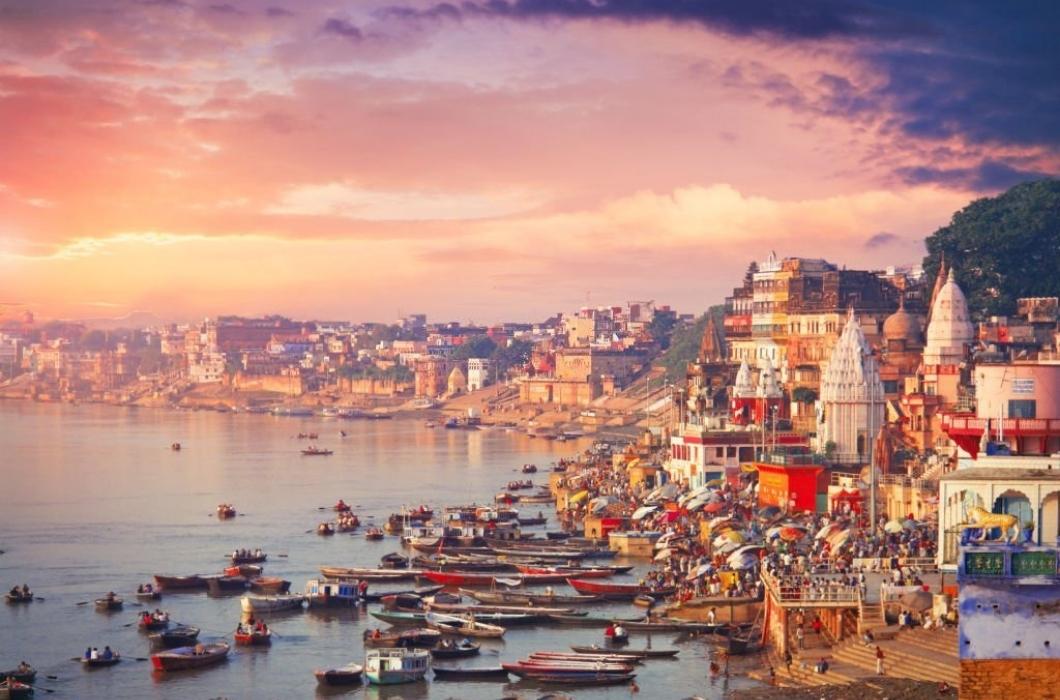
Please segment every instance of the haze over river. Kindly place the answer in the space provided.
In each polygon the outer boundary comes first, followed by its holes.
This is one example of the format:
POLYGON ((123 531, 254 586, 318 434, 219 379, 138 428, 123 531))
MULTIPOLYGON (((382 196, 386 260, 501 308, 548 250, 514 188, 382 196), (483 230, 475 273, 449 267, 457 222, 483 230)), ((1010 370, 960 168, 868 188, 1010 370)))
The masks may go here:
MULTIPOLYGON (((233 548, 261 548, 270 555, 264 572, 292 580, 292 591, 300 592, 321 564, 376 567, 382 554, 402 549, 396 536, 368 543, 361 532, 325 538, 306 533, 334 514, 318 509, 345 498, 364 523, 380 523, 404 504, 455 505, 475 501, 488 504, 525 462, 540 466, 534 482, 547 483, 549 464, 588 446, 586 442, 553 443, 498 429, 475 431, 428 429, 419 420, 357 421, 12 402, 0 402, 0 550, 0 588, 26 583, 45 601, 0 607, 0 671, 25 660, 38 668, 37 686, 54 689, 56 698, 310 698, 314 696, 496 699, 508 694, 534 699, 546 691, 531 684, 425 682, 381 688, 317 689, 312 669, 363 661, 362 630, 387 626, 363 612, 297 612, 271 619, 275 636, 271 649, 235 648, 226 663, 199 671, 157 675, 150 668, 148 639, 136 629, 135 589, 154 574, 219 573, 233 548), (71 660, 90 645, 117 649, 126 659, 116 667, 87 671, 71 660), (104 615, 89 602, 113 590, 127 599, 124 611, 104 615), (331 457, 302 457, 298 451, 308 443, 294 436, 311 431, 321 434, 315 444, 336 451, 331 457), (219 502, 233 502, 241 516, 223 523, 211 515, 219 502), (174 441, 184 445, 179 453, 168 449, 174 441)), ((677 641, 672 634, 652 636, 653 647, 680 647, 677 661, 651 661, 637 668, 641 698, 721 697, 725 688, 748 682, 740 679, 710 681, 706 663, 713 647, 701 640, 677 641)), ((516 660, 533 651, 602 641, 602 630, 539 626, 509 630, 503 641, 484 640, 482 656, 467 660, 468 667, 516 660)), ((167 595, 159 604, 175 621, 201 627, 201 641, 230 636, 240 617, 238 596, 215 598, 193 593, 167 595)), ((629 698, 629 687, 568 690, 576 698, 629 698)), ((624 603, 603 608, 624 616, 642 612, 624 603)), ((544 510, 556 528, 550 505, 525 505, 526 514, 544 510)), ((632 646, 642 646, 647 638, 634 634, 632 646)))

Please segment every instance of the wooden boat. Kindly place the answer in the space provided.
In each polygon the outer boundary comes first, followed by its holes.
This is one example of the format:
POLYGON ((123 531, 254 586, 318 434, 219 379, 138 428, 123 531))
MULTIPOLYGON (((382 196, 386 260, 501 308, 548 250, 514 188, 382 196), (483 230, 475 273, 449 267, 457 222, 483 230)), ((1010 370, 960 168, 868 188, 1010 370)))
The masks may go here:
POLYGON ((174 451, 180 451, 182 448, 181 443, 177 442, 175 442, 171 444, 171 450, 174 451))
POLYGON ((335 686, 353 685, 361 681, 363 673, 363 666, 353 663, 339 668, 323 669, 317 669, 313 671, 318 683, 322 685, 335 686))
POLYGON ((425 607, 432 611, 454 614, 506 613, 513 614, 532 614, 537 616, 555 614, 581 616, 588 615, 587 611, 577 611, 573 608, 528 606, 522 605, 502 605, 480 604, 450 603, 443 603, 428 601, 425 607))
POLYGON ((435 613, 427 613, 425 619, 428 626, 444 633, 481 638, 501 638, 505 633, 505 628, 499 626, 481 622, 471 615, 466 616, 446 615, 435 613))
POLYGON ((395 631, 365 630, 363 634, 364 647, 381 648, 403 647, 410 648, 434 648, 442 638, 442 633, 437 630, 425 628, 416 628, 407 630, 395 631))
POLYGON ((635 649, 623 648, 619 649, 607 648, 602 648, 595 645, 588 646, 572 645, 570 649, 579 654, 606 654, 613 657, 625 657, 645 659, 656 658, 670 658, 674 657, 679 653, 679 649, 635 649))
POLYGON ((430 666, 430 653, 424 650, 412 650, 400 648, 370 649, 366 651, 366 657, 364 675, 370 683, 381 685, 407 683, 422 680, 430 666))
POLYGON ((256 593, 267 594, 279 594, 288 592, 291 582, 279 577, 260 577, 249 581, 249 590, 256 593))
POLYGON ((200 632, 200 628, 189 626, 178 626, 165 631, 149 635, 152 644, 166 648, 171 648, 194 645, 200 632))
POLYGON ((380 558, 380 564, 383 569, 400 569, 409 568, 410 558, 396 552, 391 552, 380 558))
POLYGON ((307 581, 304 590, 305 596, 310 606, 329 607, 346 607, 359 605, 364 602, 358 592, 358 584, 351 582, 319 580, 315 579, 307 581))
POLYGON ((545 504, 552 503, 556 498, 551 494, 543 494, 522 495, 518 497, 518 502, 522 504, 545 504))
POLYGON ((122 660, 120 654, 115 653, 109 658, 82 658, 81 662, 84 667, 91 669, 113 666, 117 664, 122 660))
POLYGON ((353 509, 349 504, 345 503, 341 498, 332 508, 333 511, 342 513, 343 512, 349 512, 353 509))
POLYGON ((241 608, 244 613, 253 613, 274 612, 301 608, 306 596, 293 594, 263 595, 252 595, 244 595, 241 599, 241 608))
POLYGON ((250 552, 243 554, 234 553, 228 556, 233 565, 246 564, 253 564, 262 563, 267 560, 267 554, 259 552, 250 552))
POLYGON ((439 659, 465 658, 479 654, 481 646, 466 639, 456 643, 444 643, 431 649, 432 658, 439 659))
POLYGON ((568 539, 572 536, 568 533, 564 532, 554 532, 550 531, 545 533, 546 539, 552 541, 563 541, 568 539))
POLYGON ((517 518, 519 525, 525 527, 543 525, 547 523, 547 517, 543 516, 534 516, 523 518, 517 518))
POLYGON ((161 618, 157 618, 152 615, 149 619, 141 616, 137 624, 139 630, 144 631, 153 632, 167 629, 169 625, 168 614, 161 618))
POLYGON ((492 546, 491 551, 497 555, 512 556, 545 560, 566 562, 583 558, 585 554, 584 550, 564 548, 547 548, 533 549, 529 547, 516 545, 509 543, 505 546, 492 546))
POLYGON ((640 594, 635 597, 632 602, 634 606, 643 607, 647 607, 649 608, 655 605, 656 601, 654 597, 644 594, 640 594))
POLYGON ((333 454, 333 450, 322 448, 311 446, 300 451, 303 456, 329 456, 333 454))
POLYGON ((530 464, 524 464, 521 470, 523 474, 527 474, 536 473, 538 470, 536 465, 530 464))
POLYGON ((97 610, 106 612, 113 611, 117 611, 123 609, 123 598, 116 596, 107 596, 107 597, 95 600, 94 603, 97 610))
POLYGON ((162 596, 161 592, 157 590, 152 590, 150 591, 139 591, 135 594, 138 601, 156 601, 161 600, 162 596))
POLYGON ((675 587, 670 587, 659 589, 654 589, 638 584, 632 584, 601 582, 579 578, 568 578, 567 583, 581 594, 599 595, 610 600, 631 600, 640 595, 644 594, 659 598, 674 593, 675 587))
MULTIPOLYGON (((498 584, 511 586, 526 585, 541 585, 561 583, 569 578, 571 574, 563 572, 557 573, 522 574, 515 576, 507 576, 503 574, 473 572, 463 571, 424 571, 422 576, 435 583, 451 586, 494 586, 498 584)), ((610 572, 602 572, 601 578, 611 576, 610 572)))
POLYGON ((222 595, 228 593, 244 592, 248 586, 248 581, 245 576, 236 576, 214 576, 206 577, 208 592, 212 595, 222 595))
POLYGON ((223 571, 224 575, 229 576, 243 576, 249 579, 260 577, 263 572, 263 567, 255 564, 239 564, 226 567, 223 571))
POLYGON ((26 683, 10 679, 6 679, 0 682, 0 700, 21 700, 32 697, 34 693, 34 688, 26 683))
POLYGON ((222 520, 234 518, 236 517, 237 513, 236 509, 230 504, 218 504, 216 511, 217 518, 222 520))
MULTIPOLYGON (((396 625, 418 625, 425 624, 428 613, 424 612, 400 611, 372 611, 370 614, 380 620, 396 625)), ((528 624, 539 621, 547 616, 533 614, 486 613, 474 616, 476 620, 498 625, 505 625, 528 624)))
POLYGON ((461 682, 478 681, 502 681, 508 679, 508 673, 502 666, 471 668, 456 668, 437 666, 433 666, 434 679, 441 681, 457 681, 461 682))
POLYGON ((411 580, 423 574, 422 570, 402 569, 380 569, 349 567, 322 566, 318 568, 322 576, 331 579, 357 579, 369 581, 394 581, 411 580))
MULTIPOLYGON (((625 626, 633 620, 626 618, 606 617, 583 615, 550 614, 546 617, 552 622, 567 626, 598 628, 606 628, 614 622, 621 622, 625 626)), ((644 618, 634 618, 634 620, 640 620, 644 618)))
POLYGON ((207 583, 205 578, 199 575, 181 576, 156 575, 154 577, 157 586, 165 591, 171 591, 180 590, 184 591, 197 590, 203 590, 207 589, 207 583))
POLYGON ((568 604, 575 605, 588 604, 603 601, 603 597, 598 595, 563 595, 551 593, 538 594, 513 591, 479 591, 460 588, 459 593, 471 597, 483 603, 499 603, 524 606, 537 605, 563 605, 568 604))
POLYGON ((10 604, 21 604, 33 602, 34 598, 32 592, 26 594, 20 591, 16 593, 10 592, 4 595, 6 602, 10 604))
POLYGON ((380 528, 372 527, 365 531, 365 536, 366 540, 373 541, 379 541, 385 539, 385 534, 380 528))
POLYGON ((723 625, 679 620, 667 618, 657 618, 650 620, 643 618, 639 620, 623 621, 623 625, 627 631, 648 632, 703 632, 710 633, 715 632, 723 625))
POLYGON ((536 675, 555 674, 587 675, 609 673, 630 673, 634 667, 628 663, 606 663, 595 660, 588 660, 583 662, 559 659, 555 660, 539 659, 522 659, 516 663, 505 663, 501 665, 512 674, 522 677, 532 677, 536 675))
POLYGON ((225 660, 230 650, 230 645, 224 641, 211 644, 181 647, 150 655, 151 661, 154 669, 158 671, 171 672, 199 668, 219 663, 225 660))
POLYGON ((32 684, 36 677, 37 671, 31 667, 23 671, 16 669, 4 672, 0 672, 0 679, 13 679, 21 683, 32 684))
POLYGON ((243 646, 266 646, 271 644, 272 632, 268 628, 263 632, 257 629, 253 630, 241 632, 238 631, 233 634, 236 645, 243 646))
POLYGON ((634 679, 636 674, 630 673, 605 673, 575 674, 533 674, 526 676, 539 683, 563 685, 592 686, 600 686, 619 685, 629 683, 634 679))
POLYGON ((316 530, 316 534, 323 536, 331 536, 335 534, 335 529, 333 525, 329 522, 322 522, 317 526, 316 530))
POLYGON ((379 602, 386 598, 405 595, 414 596, 421 598, 436 594, 445 587, 441 585, 434 585, 430 586, 418 587, 412 589, 383 591, 369 591, 365 596, 366 601, 371 602, 379 602))
POLYGON ((543 566, 536 564, 513 563, 513 566, 520 572, 526 574, 559 574, 564 573, 571 578, 606 578, 613 575, 626 573, 632 569, 632 565, 626 566, 622 565, 590 567, 558 566, 543 566))

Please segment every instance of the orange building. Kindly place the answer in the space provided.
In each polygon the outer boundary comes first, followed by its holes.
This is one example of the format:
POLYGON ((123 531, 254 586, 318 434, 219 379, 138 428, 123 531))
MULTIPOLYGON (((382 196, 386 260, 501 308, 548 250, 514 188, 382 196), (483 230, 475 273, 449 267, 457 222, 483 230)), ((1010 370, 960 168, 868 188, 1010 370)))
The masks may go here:
POLYGON ((827 497, 829 473, 817 456, 806 451, 793 450, 767 455, 766 460, 754 463, 758 473, 758 506, 776 506, 787 512, 826 512, 828 508, 827 497))

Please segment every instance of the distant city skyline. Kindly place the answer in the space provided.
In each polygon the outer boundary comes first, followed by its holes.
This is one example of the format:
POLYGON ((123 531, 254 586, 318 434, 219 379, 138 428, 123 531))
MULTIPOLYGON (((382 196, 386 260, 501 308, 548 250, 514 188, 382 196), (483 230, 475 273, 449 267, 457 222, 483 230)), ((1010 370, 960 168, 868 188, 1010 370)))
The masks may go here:
POLYGON ((821 257, 839 265, 868 269, 921 262, 924 238, 974 198, 1059 171, 1057 7, 993 4, 879 6, 868 1, 697 3, 680 0, 512 0, 442 3, 408 0, 338 2, 133 0, 0 2, 0 120, 5 154, 0 160, 0 304, 24 305, 43 318, 120 317, 138 310, 181 321, 221 313, 386 321, 419 311, 435 319, 536 320, 581 306, 648 298, 694 314, 722 301, 752 261, 767 255, 821 257))

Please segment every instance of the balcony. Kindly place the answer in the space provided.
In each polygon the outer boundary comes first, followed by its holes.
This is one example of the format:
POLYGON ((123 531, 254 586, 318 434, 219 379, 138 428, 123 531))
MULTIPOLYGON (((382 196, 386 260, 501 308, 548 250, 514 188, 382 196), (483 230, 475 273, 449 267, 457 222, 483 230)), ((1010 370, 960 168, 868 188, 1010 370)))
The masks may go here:
POLYGON ((942 414, 942 428, 949 436, 966 436, 979 437, 986 429, 995 434, 999 428, 1003 434, 1016 437, 1031 436, 1043 436, 1060 435, 1060 419, 1004 419, 1000 420, 948 414, 942 414))

